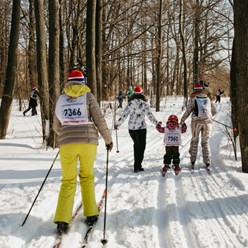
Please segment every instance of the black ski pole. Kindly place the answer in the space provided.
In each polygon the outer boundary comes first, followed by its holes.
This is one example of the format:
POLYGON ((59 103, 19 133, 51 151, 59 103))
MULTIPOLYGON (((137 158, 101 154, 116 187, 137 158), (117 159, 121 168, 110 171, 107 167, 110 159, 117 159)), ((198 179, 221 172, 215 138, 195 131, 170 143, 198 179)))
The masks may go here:
POLYGON ((46 180, 49 175, 52 168, 59 154, 59 151, 58 151, 55 157, 49 170, 47 173, 47 174, 38 192, 38 193, 35 198, 25 218, 21 226, 23 226, 25 223, 35 203, 39 195, 39 194, 41 191, 44 185, 46 180))
POLYGON ((116 144, 117 148, 116 152, 119 153, 118 144, 118 134, 117 133, 118 129, 116 129, 116 144))
MULTIPOLYGON (((115 129, 116 133, 116 145, 117 149, 116 152, 119 153, 118 144, 118 134, 117 133, 118 129, 117 128, 115 129)), ((114 116, 114 127, 116 123, 116 99, 115 101, 114 116)))
POLYGON ((107 196, 108 180, 108 165, 109 155, 109 151, 107 148, 107 152, 106 167, 106 177, 105 192, 105 202, 104 217, 104 226, 103 235, 103 239, 101 239, 101 243, 104 245, 109 241, 105 238, 106 228, 106 218, 107 202, 107 196))

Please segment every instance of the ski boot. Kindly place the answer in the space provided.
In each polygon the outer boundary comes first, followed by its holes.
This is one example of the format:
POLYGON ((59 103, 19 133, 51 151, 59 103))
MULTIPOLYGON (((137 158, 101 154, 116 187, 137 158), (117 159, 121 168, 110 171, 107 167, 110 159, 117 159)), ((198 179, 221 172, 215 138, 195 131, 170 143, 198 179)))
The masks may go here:
POLYGON ((162 176, 164 177, 167 172, 170 168, 170 166, 168 165, 164 165, 164 166, 161 170, 162 176))
POLYGON ((98 217, 98 215, 94 216, 87 216, 85 222, 88 226, 93 226, 96 221, 97 223, 98 217))
POLYGON ((190 168, 192 175, 194 171, 195 162, 191 162, 191 170, 190 168))
POLYGON ((68 228, 68 223, 62 222, 57 222, 57 233, 60 235, 67 232, 68 228))
POLYGON ((180 168, 179 164, 176 164, 174 168, 175 175, 178 175, 181 170, 181 166, 180 168))
POLYGON ((211 174, 211 171, 209 167, 210 167, 210 164, 208 162, 206 165, 206 170, 209 175, 211 174))

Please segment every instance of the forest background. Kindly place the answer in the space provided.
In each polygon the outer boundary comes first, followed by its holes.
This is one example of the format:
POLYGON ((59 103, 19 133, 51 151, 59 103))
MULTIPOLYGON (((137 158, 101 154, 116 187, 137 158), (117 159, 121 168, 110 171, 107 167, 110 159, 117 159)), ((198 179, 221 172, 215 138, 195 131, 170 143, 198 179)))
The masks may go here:
POLYGON ((0 114, 0 139, 5 139, 9 122, 13 98, 19 100, 19 111, 23 110, 32 86, 38 86, 40 103, 43 140, 46 146, 57 147, 56 137, 52 129, 54 110, 56 100, 63 89, 67 73, 73 68, 79 68, 87 72, 87 83, 103 108, 103 102, 114 101, 119 90, 126 91, 129 86, 141 85, 144 89, 145 94, 149 96, 151 105, 159 112, 160 100, 167 95, 183 95, 185 107, 193 87, 194 82, 201 80, 209 84, 213 97, 217 89, 225 90, 225 96, 230 96, 232 126, 237 128, 238 132, 231 132, 234 143, 239 139, 242 161, 242 171, 248 173, 248 131, 245 124, 248 120, 247 80, 248 76, 248 45, 246 41, 248 37, 248 2, 244 0, 148 0, 52 0, 48 1, 42 0, 2 0, 0 4, 0 94, 1 101, 0 114))

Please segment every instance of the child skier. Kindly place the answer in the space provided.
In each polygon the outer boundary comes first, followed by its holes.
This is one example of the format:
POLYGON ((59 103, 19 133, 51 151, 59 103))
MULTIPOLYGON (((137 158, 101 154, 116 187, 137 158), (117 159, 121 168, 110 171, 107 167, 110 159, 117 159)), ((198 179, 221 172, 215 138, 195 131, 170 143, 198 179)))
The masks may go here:
POLYGON ((168 119, 165 127, 162 127, 160 121, 157 125, 156 128, 160 133, 164 133, 164 143, 166 152, 164 156, 163 163, 164 161, 164 166, 161 171, 164 177, 167 171, 167 170, 171 168, 170 165, 172 160, 173 162, 173 168, 177 176, 181 169, 179 165, 180 164, 180 160, 179 145, 181 145, 181 133, 185 133, 187 129, 187 127, 185 123, 180 127, 178 123, 178 117, 175 115, 170 115, 168 119))

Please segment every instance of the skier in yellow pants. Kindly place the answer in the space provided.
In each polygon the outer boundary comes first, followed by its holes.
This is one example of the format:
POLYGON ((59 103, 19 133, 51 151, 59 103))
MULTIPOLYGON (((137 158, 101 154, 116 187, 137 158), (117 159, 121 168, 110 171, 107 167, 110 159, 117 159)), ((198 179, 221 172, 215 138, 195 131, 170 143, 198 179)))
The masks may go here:
POLYGON ((87 224, 92 225, 98 220, 98 210, 95 198, 94 183, 94 163, 96 156, 98 141, 98 131, 103 138, 107 149, 111 150, 113 145, 111 135, 106 122, 97 101, 91 92, 89 87, 85 85, 86 81, 82 72, 78 70, 73 70, 68 75, 67 82, 64 89, 64 93, 60 96, 56 104, 55 110, 55 114, 53 122, 53 130, 57 133, 59 142, 62 173, 62 180, 54 222, 57 224, 57 232, 60 233, 66 232, 71 221, 78 174, 77 165, 78 159, 80 163, 79 175, 84 212, 87 224))
POLYGON ((74 197, 76 189, 77 177, 77 160, 79 159, 80 163, 79 178, 80 179, 81 191, 84 209, 84 216, 93 216, 98 215, 98 210, 95 198, 94 183, 94 163, 96 155, 97 146, 93 144, 67 144, 60 147, 60 156, 62 171, 62 183, 60 191, 56 213, 54 220, 55 222, 64 220, 62 221, 70 224, 73 209, 74 197))

